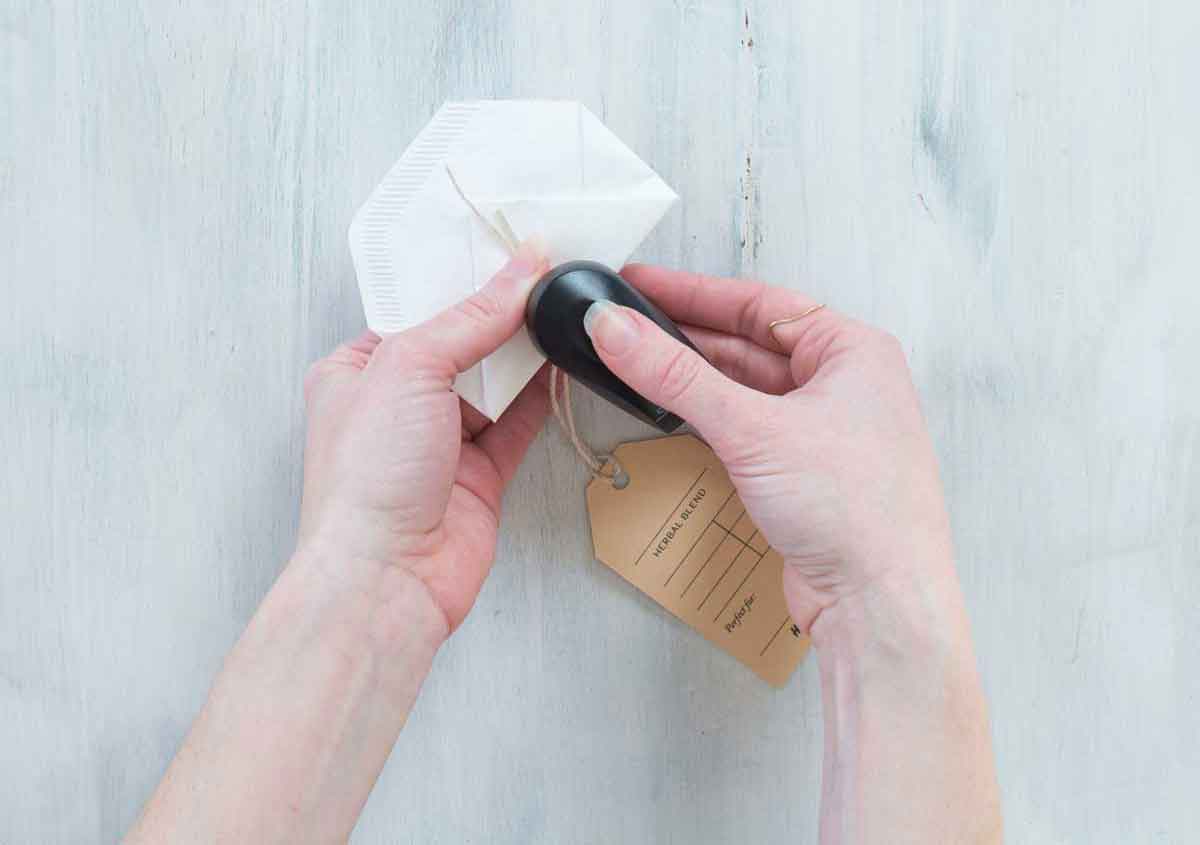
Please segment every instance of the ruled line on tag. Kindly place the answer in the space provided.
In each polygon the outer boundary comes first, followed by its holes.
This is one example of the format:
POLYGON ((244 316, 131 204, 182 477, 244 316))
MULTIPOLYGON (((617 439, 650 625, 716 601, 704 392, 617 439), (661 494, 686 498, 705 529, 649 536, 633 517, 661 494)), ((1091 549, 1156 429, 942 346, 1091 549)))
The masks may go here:
POLYGON ((790 620, 782 590, 782 558, 771 548, 751 520, 725 470, 708 447, 692 435, 683 435, 620 445, 613 454, 629 476, 629 483, 619 491, 604 479, 596 479, 588 486, 588 506, 597 558, 680 619, 774 685, 784 683, 806 651, 807 639, 790 620))

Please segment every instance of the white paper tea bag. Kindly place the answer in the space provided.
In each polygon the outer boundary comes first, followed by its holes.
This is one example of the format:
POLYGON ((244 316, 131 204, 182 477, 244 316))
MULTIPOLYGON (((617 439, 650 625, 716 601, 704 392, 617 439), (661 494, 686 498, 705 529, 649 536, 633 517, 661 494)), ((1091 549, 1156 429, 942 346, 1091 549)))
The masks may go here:
MULTIPOLYGON (((674 191, 582 105, 568 101, 481 101, 445 104, 410 145, 354 217, 348 236, 369 327, 381 334, 398 332, 429 318, 481 287, 509 258, 505 247, 464 202, 450 178, 489 221, 500 211, 518 239, 539 235, 547 246, 551 263, 588 258, 618 269, 677 199, 674 191)), ((455 390, 489 419, 496 419, 543 363, 523 327, 516 337, 455 381, 455 390)))

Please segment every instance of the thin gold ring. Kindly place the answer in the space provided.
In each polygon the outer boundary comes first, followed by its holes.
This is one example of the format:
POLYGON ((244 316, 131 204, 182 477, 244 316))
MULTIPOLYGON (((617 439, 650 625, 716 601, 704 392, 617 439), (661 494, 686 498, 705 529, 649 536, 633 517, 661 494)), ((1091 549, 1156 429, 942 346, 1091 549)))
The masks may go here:
POLYGON ((768 330, 772 338, 782 347, 784 345, 775 334, 775 328, 778 326, 798 321, 824 308, 824 303, 820 303, 811 306, 799 314, 772 321, 768 326, 768 330))

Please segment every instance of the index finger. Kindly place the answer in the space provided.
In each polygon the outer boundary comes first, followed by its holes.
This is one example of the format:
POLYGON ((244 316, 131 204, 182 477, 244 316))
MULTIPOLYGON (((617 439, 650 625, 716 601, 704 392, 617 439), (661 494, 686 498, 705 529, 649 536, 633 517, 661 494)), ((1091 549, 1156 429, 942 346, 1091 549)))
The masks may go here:
POLYGON ((642 264, 634 264, 623 268, 621 275, 677 321, 747 338, 762 348, 781 353, 789 358, 792 375, 797 385, 804 385, 834 355, 853 344, 856 323, 809 297, 788 289, 745 280, 718 277, 642 264), (772 330, 772 323, 781 323, 772 330))
MULTIPOLYGON (((631 264, 622 269, 621 275, 677 321, 749 338, 764 348, 790 355, 799 339, 797 332, 771 331, 770 323, 801 314, 819 304, 816 300, 788 289, 745 280, 719 277, 643 264, 631 264)), ((829 311, 822 319, 841 318, 829 311)))

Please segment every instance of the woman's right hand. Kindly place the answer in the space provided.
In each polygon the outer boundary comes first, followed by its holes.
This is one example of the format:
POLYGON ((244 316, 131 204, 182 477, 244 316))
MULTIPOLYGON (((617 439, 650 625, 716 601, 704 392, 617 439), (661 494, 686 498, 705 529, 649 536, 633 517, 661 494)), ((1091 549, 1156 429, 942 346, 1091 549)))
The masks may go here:
POLYGON ((933 451, 901 347, 893 337, 840 315, 788 290, 635 265, 622 274, 681 324, 712 365, 635 312, 605 302, 592 305, 585 323, 600 356, 614 373, 646 397, 690 421, 724 463, 755 525, 784 559, 783 587, 792 619, 812 634, 821 678, 825 742, 820 838, 822 842, 1002 842, 1003 825, 984 700, 975 665, 967 619, 954 570, 950 533, 933 451), (804 317, 774 326, 770 323, 809 312, 804 317))
POLYGON ((623 276, 677 321, 710 361, 711 365, 634 311, 608 303, 593 304, 585 324, 600 356, 614 373, 647 398, 684 418, 704 437, 726 467, 755 525, 785 560, 784 586, 793 620, 808 630, 821 612, 846 597, 888 582, 895 584, 953 575, 951 540, 935 457, 902 349, 894 337, 825 308, 771 329, 769 323, 806 312, 816 303, 792 291, 744 281, 709 277, 635 264, 622 271, 623 276))

